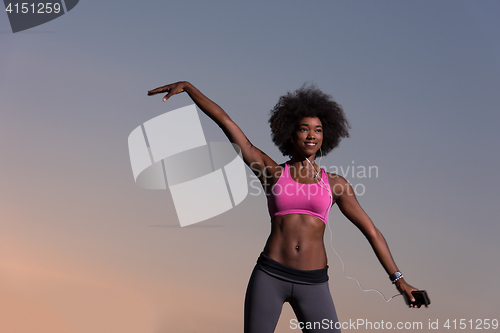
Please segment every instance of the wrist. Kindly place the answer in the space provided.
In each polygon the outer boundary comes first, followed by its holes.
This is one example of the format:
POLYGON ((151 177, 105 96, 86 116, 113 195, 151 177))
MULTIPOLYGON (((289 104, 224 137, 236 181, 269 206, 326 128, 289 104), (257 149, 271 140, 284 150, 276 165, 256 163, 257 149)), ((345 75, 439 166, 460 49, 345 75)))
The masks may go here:
POLYGON ((398 288, 400 288, 402 286, 407 284, 405 280, 403 279, 405 278, 402 278, 398 279, 395 283, 394 281, 394 285, 398 288))
POLYGON ((180 83, 183 90, 187 92, 192 86, 188 81, 182 81, 178 82, 180 83))
POLYGON ((405 278, 404 277, 402 273, 399 270, 395 272, 391 274, 390 274, 389 278, 393 284, 394 284, 401 279, 405 278))

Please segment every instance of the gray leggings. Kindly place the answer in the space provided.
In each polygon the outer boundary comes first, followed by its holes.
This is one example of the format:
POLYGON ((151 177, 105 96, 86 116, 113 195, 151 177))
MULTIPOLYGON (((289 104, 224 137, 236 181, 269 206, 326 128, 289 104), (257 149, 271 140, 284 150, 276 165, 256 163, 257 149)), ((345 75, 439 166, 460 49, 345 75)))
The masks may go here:
POLYGON ((326 282, 314 284, 304 284, 291 282, 272 276, 265 272, 257 265, 253 271, 247 289, 245 301, 244 333, 271 333, 275 330, 282 308, 284 302, 289 302, 293 309, 298 321, 290 321, 290 328, 303 328, 301 332, 340 332, 340 330, 335 328, 335 323, 338 321, 333 301, 329 289, 328 281, 326 282))

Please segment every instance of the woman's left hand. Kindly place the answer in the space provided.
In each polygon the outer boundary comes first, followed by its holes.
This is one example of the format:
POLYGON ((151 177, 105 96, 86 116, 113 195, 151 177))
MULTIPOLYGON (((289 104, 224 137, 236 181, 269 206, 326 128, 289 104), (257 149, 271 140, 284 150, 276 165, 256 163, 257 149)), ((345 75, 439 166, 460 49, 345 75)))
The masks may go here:
MULTIPOLYGON (((419 290, 415 288, 405 282, 404 279, 400 279, 395 283, 397 288, 401 293, 405 299, 406 300, 408 300, 409 306, 411 308, 420 308, 423 304, 415 300, 414 296, 412 295, 412 291, 416 291, 419 290)), ((424 306, 428 307, 427 305, 424 306)))

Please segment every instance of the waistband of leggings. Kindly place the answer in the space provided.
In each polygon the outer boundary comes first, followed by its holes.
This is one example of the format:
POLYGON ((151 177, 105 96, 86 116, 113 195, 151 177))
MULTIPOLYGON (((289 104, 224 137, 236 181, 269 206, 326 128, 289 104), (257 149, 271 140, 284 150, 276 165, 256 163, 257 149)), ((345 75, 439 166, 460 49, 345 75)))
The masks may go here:
POLYGON ((301 270, 290 267, 282 264, 270 258, 262 252, 259 257, 257 261, 257 266, 264 271, 269 274, 276 277, 290 282, 306 284, 312 284, 321 283, 325 282, 329 280, 328 273, 328 264, 325 268, 316 270, 301 270))

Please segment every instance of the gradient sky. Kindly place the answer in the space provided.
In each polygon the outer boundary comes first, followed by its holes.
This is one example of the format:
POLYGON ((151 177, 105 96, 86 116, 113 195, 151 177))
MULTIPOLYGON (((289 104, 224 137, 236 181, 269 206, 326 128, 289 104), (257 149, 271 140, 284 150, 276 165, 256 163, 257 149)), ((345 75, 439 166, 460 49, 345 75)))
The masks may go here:
MULTIPOLYGON (((422 321, 426 330, 429 321, 499 319, 497 282, 500 276, 499 176, 500 72, 500 1, 190 1, 81 1, 72 11, 55 20, 24 32, 12 34, 6 13, 0 14, 0 178, 0 333, 221 332, 243 331, 243 301, 247 281, 270 230, 264 195, 251 195, 233 210, 191 227, 180 228, 169 191, 143 190, 133 182, 126 138, 133 129, 155 116, 192 103, 185 93, 162 104, 160 96, 147 97, 147 90, 179 80, 188 80, 224 108, 256 145, 280 163, 286 160, 271 143, 267 121, 269 112, 281 95, 311 81, 341 103, 352 125, 351 136, 320 162, 326 169, 377 166, 379 175, 368 178, 346 175, 353 185, 361 184, 366 191, 358 199, 387 240, 397 264, 409 283, 428 292, 433 304, 428 309, 408 310, 400 297, 386 304, 378 294, 361 292, 354 281, 344 279, 341 265, 331 248, 328 228, 324 237, 329 257, 330 286, 340 321, 363 319, 374 321, 422 321)), ((377 288, 390 297, 396 292, 362 234, 334 207, 329 220, 333 233, 333 245, 345 261, 347 273, 358 278, 365 288, 377 288)), ((222 131, 200 112, 207 141, 225 140, 222 131)), ((297 332, 288 327, 293 314, 286 304, 276 332, 297 332)))

